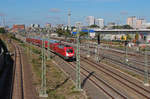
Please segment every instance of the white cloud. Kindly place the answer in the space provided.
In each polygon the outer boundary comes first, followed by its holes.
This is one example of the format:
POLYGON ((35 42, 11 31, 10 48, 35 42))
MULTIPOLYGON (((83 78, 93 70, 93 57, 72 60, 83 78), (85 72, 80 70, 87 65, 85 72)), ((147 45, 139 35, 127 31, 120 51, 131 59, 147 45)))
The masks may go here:
POLYGON ((57 13, 61 12, 61 10, 57 8, 52 8, 51 7, 50 12, 57 13))

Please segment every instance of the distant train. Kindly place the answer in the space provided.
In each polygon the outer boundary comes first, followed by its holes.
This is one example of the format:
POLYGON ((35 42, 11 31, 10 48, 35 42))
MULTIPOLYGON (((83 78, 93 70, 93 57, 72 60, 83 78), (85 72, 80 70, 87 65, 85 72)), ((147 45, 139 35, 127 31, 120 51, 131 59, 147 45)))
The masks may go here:
MULTIPOLYGON (((47 48, 49 47, 51 51, 52 51, 64 59, 67 60, 73 59, 74 61, 75 57, 75 52, 73 47, 65 44, 62 44, 60 41, 56 40, 51 40, 45 39, 43 40, 45 44, 44 44, 46 49, 47 48)), ((37 38, 29 37, 31 38, 26 38, 26 42, 31 43, 38 46, 42 46, 42 39, 41 38, 37 38)))

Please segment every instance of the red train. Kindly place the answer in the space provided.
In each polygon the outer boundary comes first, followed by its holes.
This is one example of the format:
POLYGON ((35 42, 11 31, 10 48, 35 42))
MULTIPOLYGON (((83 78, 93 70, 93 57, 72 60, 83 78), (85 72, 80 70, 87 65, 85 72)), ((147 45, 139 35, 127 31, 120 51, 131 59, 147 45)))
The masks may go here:
MULTIPOLYGON (((56 40, 50 40, 44 39, 45 47, 46 48, 48 48, 49 47, 51 51, 52 51, 66 60, 73 59, 75 59, 75 52, 73 48, 72 46, 71 48, 71 46, 60 43, 60 41, 56 40), (48 44, 49 41, 49 46, 48 44)), ((38 38, 34 38, 30 37, 31 38, 26 38, 26 42, 31 43, 38 46, 42 46, 42 39, 38 38)))

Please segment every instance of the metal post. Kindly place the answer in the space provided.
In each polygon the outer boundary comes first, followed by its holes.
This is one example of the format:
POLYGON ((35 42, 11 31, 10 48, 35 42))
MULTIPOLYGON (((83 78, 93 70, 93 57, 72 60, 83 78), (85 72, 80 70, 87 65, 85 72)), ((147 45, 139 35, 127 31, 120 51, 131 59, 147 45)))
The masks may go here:
POLYGON ((145 80, 144 78, 144 84, 145 86, 149 86, 149 77, 147 76, 149 76, 148 72, 149 74, 148 67, 148 63, 147 56, 147 52, 146 39, 145 42, 145 60, 144 58, 145 62, 145 78, 144 76, 145 80))
POLYGON ((41 77, 42 79, 41 88, 39 96, 42 97, 48 97, 48 94, 46 92, 46 70, 45 57, 45 41, 43 37, 42 38, 42 73, 41 77))
POLYGON ((77 40, 76 38, 77 42, 77 49, 76 53, 77 51, 76 56, 77 60, 76 61, 76 90, 81 91, 80 77, 80 44, 79 37, 80 33, 79 35, 79 29, 80 27, 78 25, 77 36, 77 40))

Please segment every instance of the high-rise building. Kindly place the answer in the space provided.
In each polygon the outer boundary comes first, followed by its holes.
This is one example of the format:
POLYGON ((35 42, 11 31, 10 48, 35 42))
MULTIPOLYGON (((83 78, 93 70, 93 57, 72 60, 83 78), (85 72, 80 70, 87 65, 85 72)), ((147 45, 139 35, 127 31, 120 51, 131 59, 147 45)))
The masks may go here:
POLYGON ((146 23, 146 20, 144 19, 137 19, 136 22, 136 28, 140 29, 141 27, 142 29, 142 25, 146 23))
POLYGON ((95 22, 96 25, 100 27, 98 28, 102 28, 100 29, 104 28, 104 19, 96 19, 95 22))
POLYGON ((96 24, 95 23, 95 19, 94 16, 88 16, 87 18, 87 22, 89 26, 92 25, 96 24))
POLYGON ((135 16, 131 16, 133 17, 129 17, 127 20, 127 24, 134 28, 136 28, 136 20, 137 20, 135 16))

